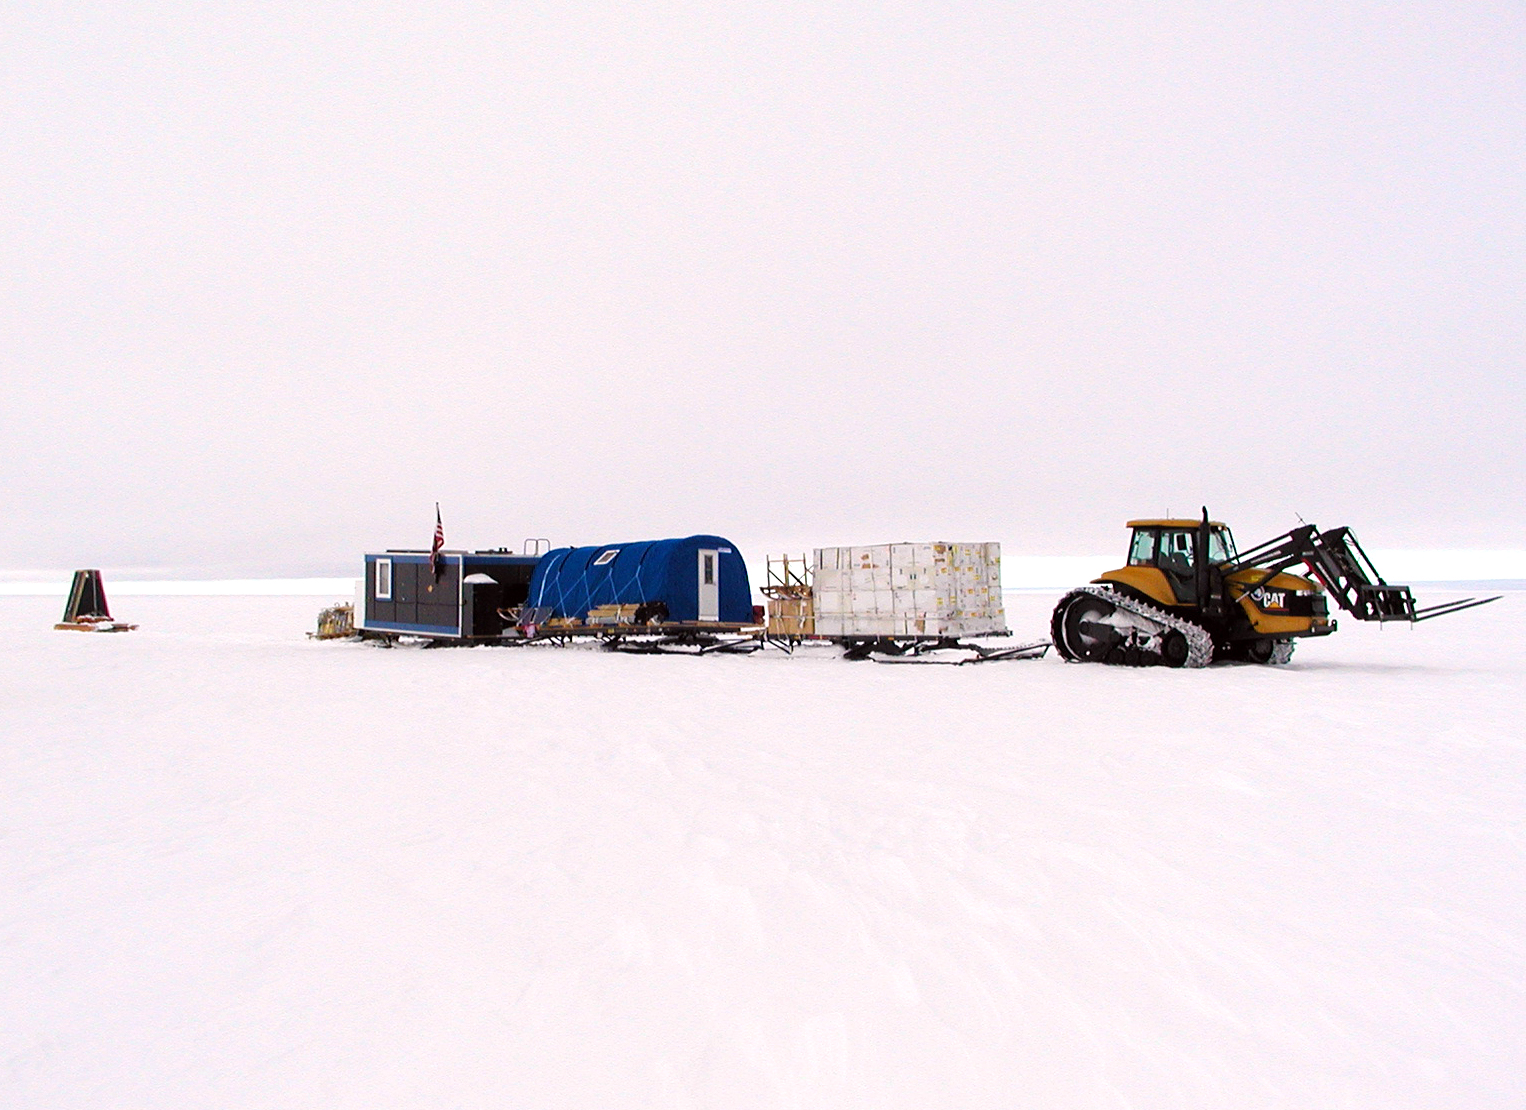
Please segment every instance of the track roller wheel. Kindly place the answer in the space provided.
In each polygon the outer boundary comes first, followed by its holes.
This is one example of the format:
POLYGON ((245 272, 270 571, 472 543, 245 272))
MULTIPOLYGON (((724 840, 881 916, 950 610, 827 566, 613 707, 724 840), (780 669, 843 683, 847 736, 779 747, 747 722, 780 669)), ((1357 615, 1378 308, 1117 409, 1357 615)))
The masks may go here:
POLYGON ((1253 663, 1265 665, 1279 665, 1288 663, 1291 659, 1296 643, 1290 639, 1260 639, 1246 642, 1243 648, 1243 657, 1253 663))
POLYGON ((1160 650, 1162 661, 1167 667, 1178 668, 1183 667, 1189 658, 1190 648, 1186 638, 1180 631, 1173 630, 1166 633, 1162 639, 1160 650))

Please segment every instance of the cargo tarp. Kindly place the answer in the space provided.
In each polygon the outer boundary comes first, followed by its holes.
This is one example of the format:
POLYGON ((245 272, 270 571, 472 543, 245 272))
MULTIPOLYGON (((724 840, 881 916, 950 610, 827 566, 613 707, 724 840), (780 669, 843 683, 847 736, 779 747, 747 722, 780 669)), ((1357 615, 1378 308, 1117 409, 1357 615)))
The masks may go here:
POLYGON ((746 567, 734 544, 716 535, 698 535, 689 537, 551 550, 539 561, 532 579, 526 607, 549 607, 554 617, 585 620, 590 609, 602 606, 662 602, 668 607, 668 620, 693 622, 699 619, 700 551, 716 551, 717 621, 744 625, 752 620, 752 598, 746 567))

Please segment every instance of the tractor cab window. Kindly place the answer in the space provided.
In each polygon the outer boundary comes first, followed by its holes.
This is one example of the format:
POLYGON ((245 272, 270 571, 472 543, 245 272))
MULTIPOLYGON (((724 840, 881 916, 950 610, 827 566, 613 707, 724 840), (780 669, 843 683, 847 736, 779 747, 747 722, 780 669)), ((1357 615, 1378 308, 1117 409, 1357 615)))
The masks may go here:
POLYGON ((1154 564, 1157 532, 1153 529, 1135 529, 1129 555, 1129 566, 1150 566, 1154 564))
POLYGON ((1179 567, 1192 568, 1193 562, 1194 533, 1190 531, 1163 531, 1161 535, 1160 557, 1161 563, 1179 567))
POLYGON ((1227 528, 1213 528, 1210 532, 1209 538, 1208 555, 1209 562, 1215 564, 1227 562, 1235 558, 1235 551, 1232 536, 1227 528))

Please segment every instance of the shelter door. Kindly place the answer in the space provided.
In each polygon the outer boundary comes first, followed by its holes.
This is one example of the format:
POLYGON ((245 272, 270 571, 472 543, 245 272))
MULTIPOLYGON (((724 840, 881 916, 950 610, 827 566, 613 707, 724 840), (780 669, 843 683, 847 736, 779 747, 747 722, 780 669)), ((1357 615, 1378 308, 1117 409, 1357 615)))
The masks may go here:
POLYGON ((719 617, 719 568, 718 551, 714 549, 699 549, 698 554, 698 621, 717 621, 719 617))

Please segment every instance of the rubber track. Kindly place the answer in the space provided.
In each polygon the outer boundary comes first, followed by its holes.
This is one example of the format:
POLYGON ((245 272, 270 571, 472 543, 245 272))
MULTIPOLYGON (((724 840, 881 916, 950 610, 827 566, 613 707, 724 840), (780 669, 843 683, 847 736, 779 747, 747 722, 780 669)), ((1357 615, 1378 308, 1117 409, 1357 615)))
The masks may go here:
POLYGON ((1207 630, 1195 623, 1174 616, 1159 607, 1133 599, 1109 587, 1088 585, 1074 588, 1067 593, 1056 610, 1057 614, 1076 594, 1087 593, 1097 596, 1120 608, 1161 626, 1181 632, 1187 641, 1190 651, 1183 668, 1204 668, 1213 660, 1213 641, 1207 630))

